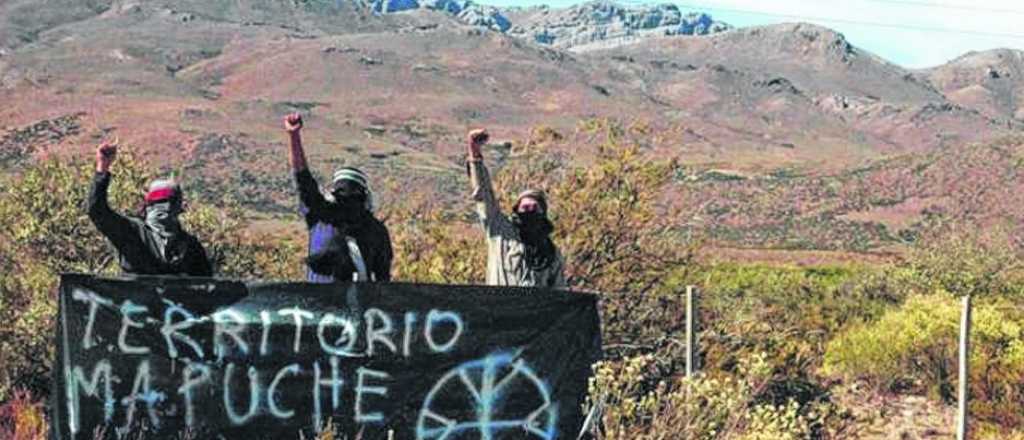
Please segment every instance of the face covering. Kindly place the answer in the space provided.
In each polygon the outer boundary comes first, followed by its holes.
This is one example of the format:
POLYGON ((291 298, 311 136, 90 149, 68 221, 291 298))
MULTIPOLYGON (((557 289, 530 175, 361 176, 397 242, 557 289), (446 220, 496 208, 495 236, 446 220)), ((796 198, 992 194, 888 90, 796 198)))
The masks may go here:
POLYGON ((530 238, 549 235, 553 230, 553 226, 544 214, 540 212, 525 212, 521 213, 516 213, 512 215, 512 220, 524 236, 524 240, 530 238))
POLYGON ((527 212, 525 213, 515 213, 511 216, 513 222, 518 229, 524 244, 525 252, 524 256, 527 264, 531 269, 538 270, 548 267, 554 260, 556 252, 555 247, 549 236, 553 231, 553 225, 542 212, 527 212))
POLYGON ((167 259, 166 250, 168 241, 176 234, 181 231, 180 224, 178 220, 178 216, 180 212, 171 202, 154 203, 146 207, 145 214, 145 223, 148 229, 152 232, 160 254, 165 260, 167 259))
POLYGON ((180 224, 178 220, 179 210, 175 208, 171 202, 164 202, 150 205, 146 208, 145 222, 148 227, 160 235, 165 236, 170 236, 180 231, 180 224))
POLYGON ((340 224, 337 226, 356 226, 362 223, 365 219, 367 213, 366 208, 366 195, 355 185, 351 182, 341 182, 332 194, 334 201, 334 222, 340 224))

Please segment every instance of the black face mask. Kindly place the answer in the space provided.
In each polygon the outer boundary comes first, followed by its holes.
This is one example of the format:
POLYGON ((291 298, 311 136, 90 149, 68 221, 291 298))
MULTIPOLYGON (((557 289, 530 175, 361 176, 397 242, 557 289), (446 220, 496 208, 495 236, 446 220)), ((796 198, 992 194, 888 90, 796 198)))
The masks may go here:
POLYGON ((366 209, 366 195, 358 189, 345 185, 339 185, 332 194, 334 201, 332 204, 332 221, 336 226, 345 227, 353 227, 363 223, 369 217, 369 213, 366 209))
POLYGON ((524 241, 528 236, 533 237, 546 236, 553 232, 553 224, 547 219, 546 215, 540 212, 524 212, 522 213, 515 213, 511 215, 513 222, 524 236, 524 241))
POLYGON ((337 193, 337 192, 333 194, 335 202, 337 205, 347 208, 354 208, 365 209, 366 198, 360 194, 351 194, 337 193))
POLYGON ((354 182, 348 180, 344 180, 336 183, 332 192, 335 202, 346 207, 351 207, 356 206, 365 207, 367 196, 365 189, 354 182))
POLYGON ((526 212, 524 213, 513 213, 511 219, 519 231, 525 248, 525 259, 527 264, 531 269, 538 270, 548 267, 554 260, 556 252, 555 246, 549 236, 553 231, 553 225, 543 212, 526 212))

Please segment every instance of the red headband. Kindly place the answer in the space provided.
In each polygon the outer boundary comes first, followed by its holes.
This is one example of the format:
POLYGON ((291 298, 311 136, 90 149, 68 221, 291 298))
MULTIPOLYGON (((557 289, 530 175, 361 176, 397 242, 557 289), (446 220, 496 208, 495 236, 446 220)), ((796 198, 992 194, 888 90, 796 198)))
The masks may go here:
POLYGON ((145 196, 145 200, 146 204, 158 202, 169 199, 175 196, 178 193, 174 187, 165 187, 149 191, 145 196))

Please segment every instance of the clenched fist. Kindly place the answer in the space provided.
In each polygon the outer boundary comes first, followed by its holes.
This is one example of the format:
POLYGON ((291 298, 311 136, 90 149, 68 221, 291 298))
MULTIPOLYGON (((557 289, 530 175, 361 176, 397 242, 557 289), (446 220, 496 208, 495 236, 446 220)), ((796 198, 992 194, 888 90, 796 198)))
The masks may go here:
POLYGON ((285 130, 290 133, 298 133, 303 126, 302 116, 298 113, 293 113, 288 115, 284 118, 284 122, 285 130))
POLYGON ((113 141, 105 141, 100 144, 96 150, 96 171, 103 173, 109 172, 110 167, 116 159, 118 140, 116 139, 113 141))
POLYGON ((467 137, 469 149, 468 150, 471 159, 482 159, 481 147, 489 140, 489 135, 485 129, 476 129, 471 131, 470 131, 467 137))

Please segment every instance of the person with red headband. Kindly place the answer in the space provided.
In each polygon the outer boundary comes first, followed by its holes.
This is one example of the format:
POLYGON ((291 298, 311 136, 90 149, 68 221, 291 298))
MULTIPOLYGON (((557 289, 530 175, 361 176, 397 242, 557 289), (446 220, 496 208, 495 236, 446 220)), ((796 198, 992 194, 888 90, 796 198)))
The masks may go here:
POLYGON ((472 198, 476 203, 476 209, 486 236, 488 249, 486 280, 488 285, 561 288, 567 287, 562 256, 550 237, 554 226, 548 218, 548 199, 542 190, 530 189, 520 193, 509 216, 501 212, 488 171, 483 162, 481 147, 487 142, 489 135, 484 129, 469 132, 467 166, 472 186, 472 198))
POLYGON ((113 244, 119 255, 120 265, 123 273, 145 275, 181 275, 203 277, 212 276, 212 269, 203 246, 195 237, 184 230, 178 220, 183 210, 183 200, 180 186, 173 180, 154 180, 144 196, 144 204, 139 217, 127 217, 113 211, 108 204, 107 195, 111 179, 110 169, 116 157, 117 149, 116 143, 104 142, 96 149, 96 173, 87 202, 87 214, 100 232, 113 244))

